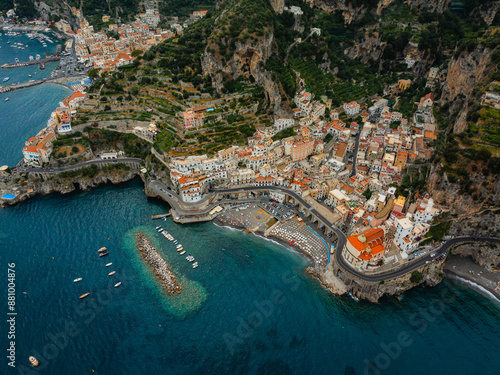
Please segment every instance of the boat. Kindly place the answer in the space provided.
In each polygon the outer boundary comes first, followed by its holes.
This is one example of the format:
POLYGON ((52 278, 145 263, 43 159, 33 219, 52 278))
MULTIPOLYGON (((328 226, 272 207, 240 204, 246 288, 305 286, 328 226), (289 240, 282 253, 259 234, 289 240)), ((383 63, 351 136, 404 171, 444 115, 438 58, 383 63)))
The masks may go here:
POLYGON ((117 271, 113 271, 111 272, 107 275, 111 276, 115 274, 116 272, 117 271))
POLYGON ((86 298, 90 293, 86 293, 82 295, 78 298, 82 299, 86 298))
POLYGON ((106 247, 102 247, 97 251, 100 253, 106 252, 107 248, 106 247))
POLYGON ((36 357, 32 356, 29 357, 29 361, 34 367, 38 367, 39 366, 39 362, 36 357))
POLYGON ((10 78, 11 77, 5 77, 3 80, 3 82, 7 82, 10 78))
POLYGON ((156 229, 157 230, 161 229, 161 226, 157 226, 156 229))
POLYGON ((103 252, 98 254, 100 255, 98 256, 103 257, 109 255, 109 253, 107 252, 103 252))
POLYGON ((189 255, 186 257, 186 260, 190 261, 188 262, 193 262, 195 258, 193 256, 189 255))
POLYGON ((192 266, 193 268, 197 268, 198 266, 198 262, 194 262, 192 266))
POLYGON ((182 244, 177 244, 176 247, 178 248, 182 247, 182 244))
POLYGON ((78 282, 82 280, 82 278, 78 278, 74 280, 74 283, 78 282))
POLYGON ((106 263, 106 267, 108 267, 112 265, 112 263, 108 263, 107 265, 106 263))
POLYGON ((118 287, 123 283, 119 282, 115 284, 114 287, 118 287))
POLYGON ((187 252, 183 250, 183 251, 180 252, 180 255, 183 255, 187 252))
POLYGON ((30 73, 29 75, 30 79, 32 76, 30 73))
POLYGON ((183 249, 182 245, 181 247, 177 248, 177 250, 178 252, 183 250, 183 249))
POLYGON ((9 101, 9 98, 6 98, 5 101, 9 101))

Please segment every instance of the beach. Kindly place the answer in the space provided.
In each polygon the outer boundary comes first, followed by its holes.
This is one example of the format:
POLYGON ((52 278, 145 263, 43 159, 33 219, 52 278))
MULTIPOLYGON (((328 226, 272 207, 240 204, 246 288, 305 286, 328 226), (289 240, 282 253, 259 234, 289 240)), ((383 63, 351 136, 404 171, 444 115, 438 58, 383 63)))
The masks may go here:
MULTIPOLYGON (((468 281, 482 288, 489 293, 482 293, 490 298, 496 298, 500 303, 500 288, 497 288, 500 282, 500 272, 492 272, 476 264, 470 257, 452 256, 446 261, 444 269, 445 271, 445 275, 456 279, 457 277, 468 281)), ((474 286, 467 283, 465 283, 467 286, 474 286)), ((476 290, 480 290, 480 288, 475 288, 476 290)))

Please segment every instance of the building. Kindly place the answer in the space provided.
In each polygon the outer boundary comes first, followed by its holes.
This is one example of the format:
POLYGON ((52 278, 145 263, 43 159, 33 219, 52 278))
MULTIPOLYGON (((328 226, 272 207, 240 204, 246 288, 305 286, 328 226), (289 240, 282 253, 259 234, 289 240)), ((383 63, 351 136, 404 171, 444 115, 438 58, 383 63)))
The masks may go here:
POLYGON ((202 127, 204 122, 204 117, 202 113, 196 112, 194 110, 190 109, 185 111, 183 115, 184 117, 184 125, 185 129, 190 129, 195 128, 202 127))
POLYGON ((280 131, 286 129, 295 125, 295 121, 293 119, 281 118, 277 118, 274 123, 274 127, 276 131, 280 131))
POLYGON ((302 160, 306 158, 311 154, 313 153, 314 149, 314 140, 309 140, 311 141, 299 142, 294 142, 291 149, 291 156, 293 161, 298 161, 302 160))
POLYGON ((353 102, 345 103, 343 104, 343 108, 346 114, 350 116, 353 116, 359 113, 360 111, 360 105, 355 101, 351 101, 353 102))
POLYGON ((369 262, 375 261, 382 258, 386 248, 383 246, 384 238, 384 230, 381 228, 372 228, 356 236, 350 236, 347 240, 344 255, 345 259, 354 266, 359 268, 363 267, 367 267, 369 262))

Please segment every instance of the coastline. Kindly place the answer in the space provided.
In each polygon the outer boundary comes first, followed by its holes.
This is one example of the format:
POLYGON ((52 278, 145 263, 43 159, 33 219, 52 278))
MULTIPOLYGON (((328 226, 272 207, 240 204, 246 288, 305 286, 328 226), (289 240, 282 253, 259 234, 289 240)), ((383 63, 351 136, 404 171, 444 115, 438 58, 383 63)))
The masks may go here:
POLYGON ((500 304, 500 288, 495 291, 496 283, 500 281, 500 273, 494 273, 489 271, 477 264, 470 257, 452 256, 446 263, 444 269, 444 275, 449 278, 457 280, 471 289, 500 304))

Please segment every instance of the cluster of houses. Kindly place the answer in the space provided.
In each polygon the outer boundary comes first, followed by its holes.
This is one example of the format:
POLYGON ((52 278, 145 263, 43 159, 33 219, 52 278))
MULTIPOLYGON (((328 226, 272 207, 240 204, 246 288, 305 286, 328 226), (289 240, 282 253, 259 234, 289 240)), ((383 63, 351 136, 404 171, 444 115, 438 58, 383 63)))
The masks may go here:
MULTIPOLYGON (((355 102, 345 103, 340 108, 331 110, 329 116, 325 116, 325 104, 315 100, 313 94, 302 87, 296 94, 294 100, 296 107, 291 118, 276 118, 273 127, 260 128, 248 140, 247 146, 236 146, 220 151, 212 157, 205 155, 172 158, 170 164, 170 177, 185 202, 200 202, 206 187, 215 183, 230 186, 281 186, 291 189, 302 196, 324 201, 337 216, 339 223, 352 230, 345 258, 356 267, 364 268, 377 265, 393 245, 400 249, 403 259, 415 249, 428 232, 431 220, 441 212, 428 197, 419 197, 411 204, 402 196, 396 196, 396 185, 401 184, 403 170, 409 163, 430 158, 432 149, 429 144, 435 139, 435 122, 431 112, 435 97, 431 93, 421 98, 416 116, 410 120, 403 118, 402 114, 391 109, 387 99, 380 98, 368 107, 355 102), (276 133, 288 128, 294 128, 293 136, 276 140, 271 139, 276 133), (330 133, 332 139, 327 146, 322 140, 330 133)), ((189 109, 184 115, 186 128, 202 126, 205 107, 189 109)))
POLYGON ((43 129, 35 136, 30 138, 25 144, 22 150, 24 162, 28 165, 38 167, 45 163, 49 162, 50 157, 53 151, 53 141, 57 138, 57 134, 64 134, 72 131, 71 123, 72 117, 76 114, 76 110, 83 101, 86 94, 82 91, 76 91, 71 95, 66 97, 59 103, 59 107, 53 111, 47 123, 47 127, 43 129))
MULTIPOLYGON (((96 32, 86 19, 81 22, 78 31, 73 32, 70 24, 64 20, 56 22, 55 26, 61 31, 73 36, 75 41, 75 51, 80 62, 84 63, 88 66, 106 71, 111 71, 121 66, 129 64, 133 61, 132 52, 136 50, 147 51, 153 46, 159 43, 182 33, 187 24, 172 23, 168 29, 162 29, 157 27, 161 19, 157 9, 153 8, 135 16, 135 21, 128 24, 108 24, 107 29, 96 32), (118 35, 118 39, 107 35, 118 35)), ((208 11, 197 11, 192 14, 190 18, 193 22, 204 17, 208 11)), ((103 22, 109 23, 111 17, 103 15, 103 22)), ((78 16, 80 11, 73 7, 73 12, 78 16)))

